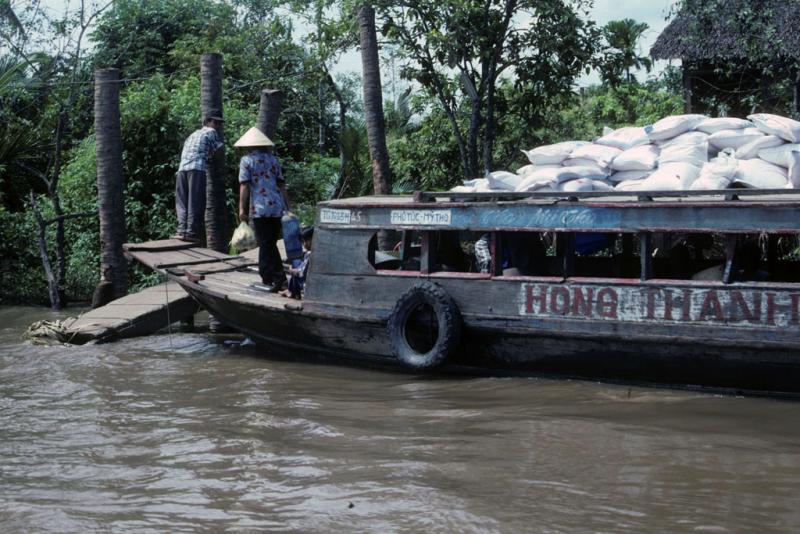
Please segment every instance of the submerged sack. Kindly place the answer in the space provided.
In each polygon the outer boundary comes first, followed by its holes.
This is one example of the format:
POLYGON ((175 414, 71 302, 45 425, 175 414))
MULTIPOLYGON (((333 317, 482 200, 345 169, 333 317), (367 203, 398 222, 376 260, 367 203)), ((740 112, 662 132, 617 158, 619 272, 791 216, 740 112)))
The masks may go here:
POLYGON ((239 252, 246 251, 257 247, 257 243, 254 231, 248 223, 242 221, 236 229, 230 242, 230 246, 234 248, 239 252))
POLYGON ((755 114, 748 116, 758 129, 767 134, 776 135, 791 143, 796 143, 800 142, 800 122, 794 120, 789 118, 771 114, 765 114, 755 114))

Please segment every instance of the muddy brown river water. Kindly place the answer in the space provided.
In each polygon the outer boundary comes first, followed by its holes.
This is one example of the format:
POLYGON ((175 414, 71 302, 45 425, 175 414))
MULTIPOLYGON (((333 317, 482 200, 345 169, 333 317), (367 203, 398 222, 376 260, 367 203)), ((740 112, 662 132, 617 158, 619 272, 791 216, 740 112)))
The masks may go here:
POLYGON ((258 350, 226 346, 203 334, 160 335, 110 344, 78 347, 34 347, 20 339, 27 324, 52 315, 41 309, 0 306, 0 532, 222 532, 227 531, 334 532, 798 532, 800 522, 800 402, 723 396, 701 393, 529 378, 433 378, 265 358, 258 350))

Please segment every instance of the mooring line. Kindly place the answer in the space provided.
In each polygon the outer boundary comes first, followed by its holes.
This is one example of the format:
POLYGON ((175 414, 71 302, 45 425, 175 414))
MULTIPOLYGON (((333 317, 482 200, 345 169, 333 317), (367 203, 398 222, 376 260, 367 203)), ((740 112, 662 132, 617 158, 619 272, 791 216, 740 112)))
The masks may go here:
POLYGON ((171 355, 174 359, 175 354, 173 345, 171 324, 170 311, 169 291, 168 290, 169 278, 164 274, 165 282, 166 310, 168 326, 168 334, 170 350, 171 355))

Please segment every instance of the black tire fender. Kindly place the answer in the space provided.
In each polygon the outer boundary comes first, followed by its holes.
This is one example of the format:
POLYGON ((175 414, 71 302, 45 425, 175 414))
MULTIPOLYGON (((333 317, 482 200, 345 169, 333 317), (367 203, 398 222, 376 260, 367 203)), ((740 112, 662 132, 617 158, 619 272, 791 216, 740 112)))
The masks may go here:
POLYGON ((389 317, 387 327, 392 354, 405 365, 416 370, 432 369, 440 365, 455 353, 460 343, 462 322, 461 315, 456 303, 444 289, 432 282, 422 282, 416 284, 399 297, 389 317), (411 346, 407 338, 406 327, 413 312, 422 304, 427 304, 432 309, 437 321, 438 331, 437 338, 431 349, 423 353, 416 350, 411 346))

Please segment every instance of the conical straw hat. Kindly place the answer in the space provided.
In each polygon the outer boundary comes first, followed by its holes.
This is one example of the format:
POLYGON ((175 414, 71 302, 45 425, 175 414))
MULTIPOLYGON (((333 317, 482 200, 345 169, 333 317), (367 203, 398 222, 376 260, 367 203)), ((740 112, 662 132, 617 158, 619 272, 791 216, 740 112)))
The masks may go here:
POLYGON ((234 145, 236 147, 266 147, 275 146, 274 142, 270 139, 256 127, 251 127, 248 131, 237 140, 234 145))

